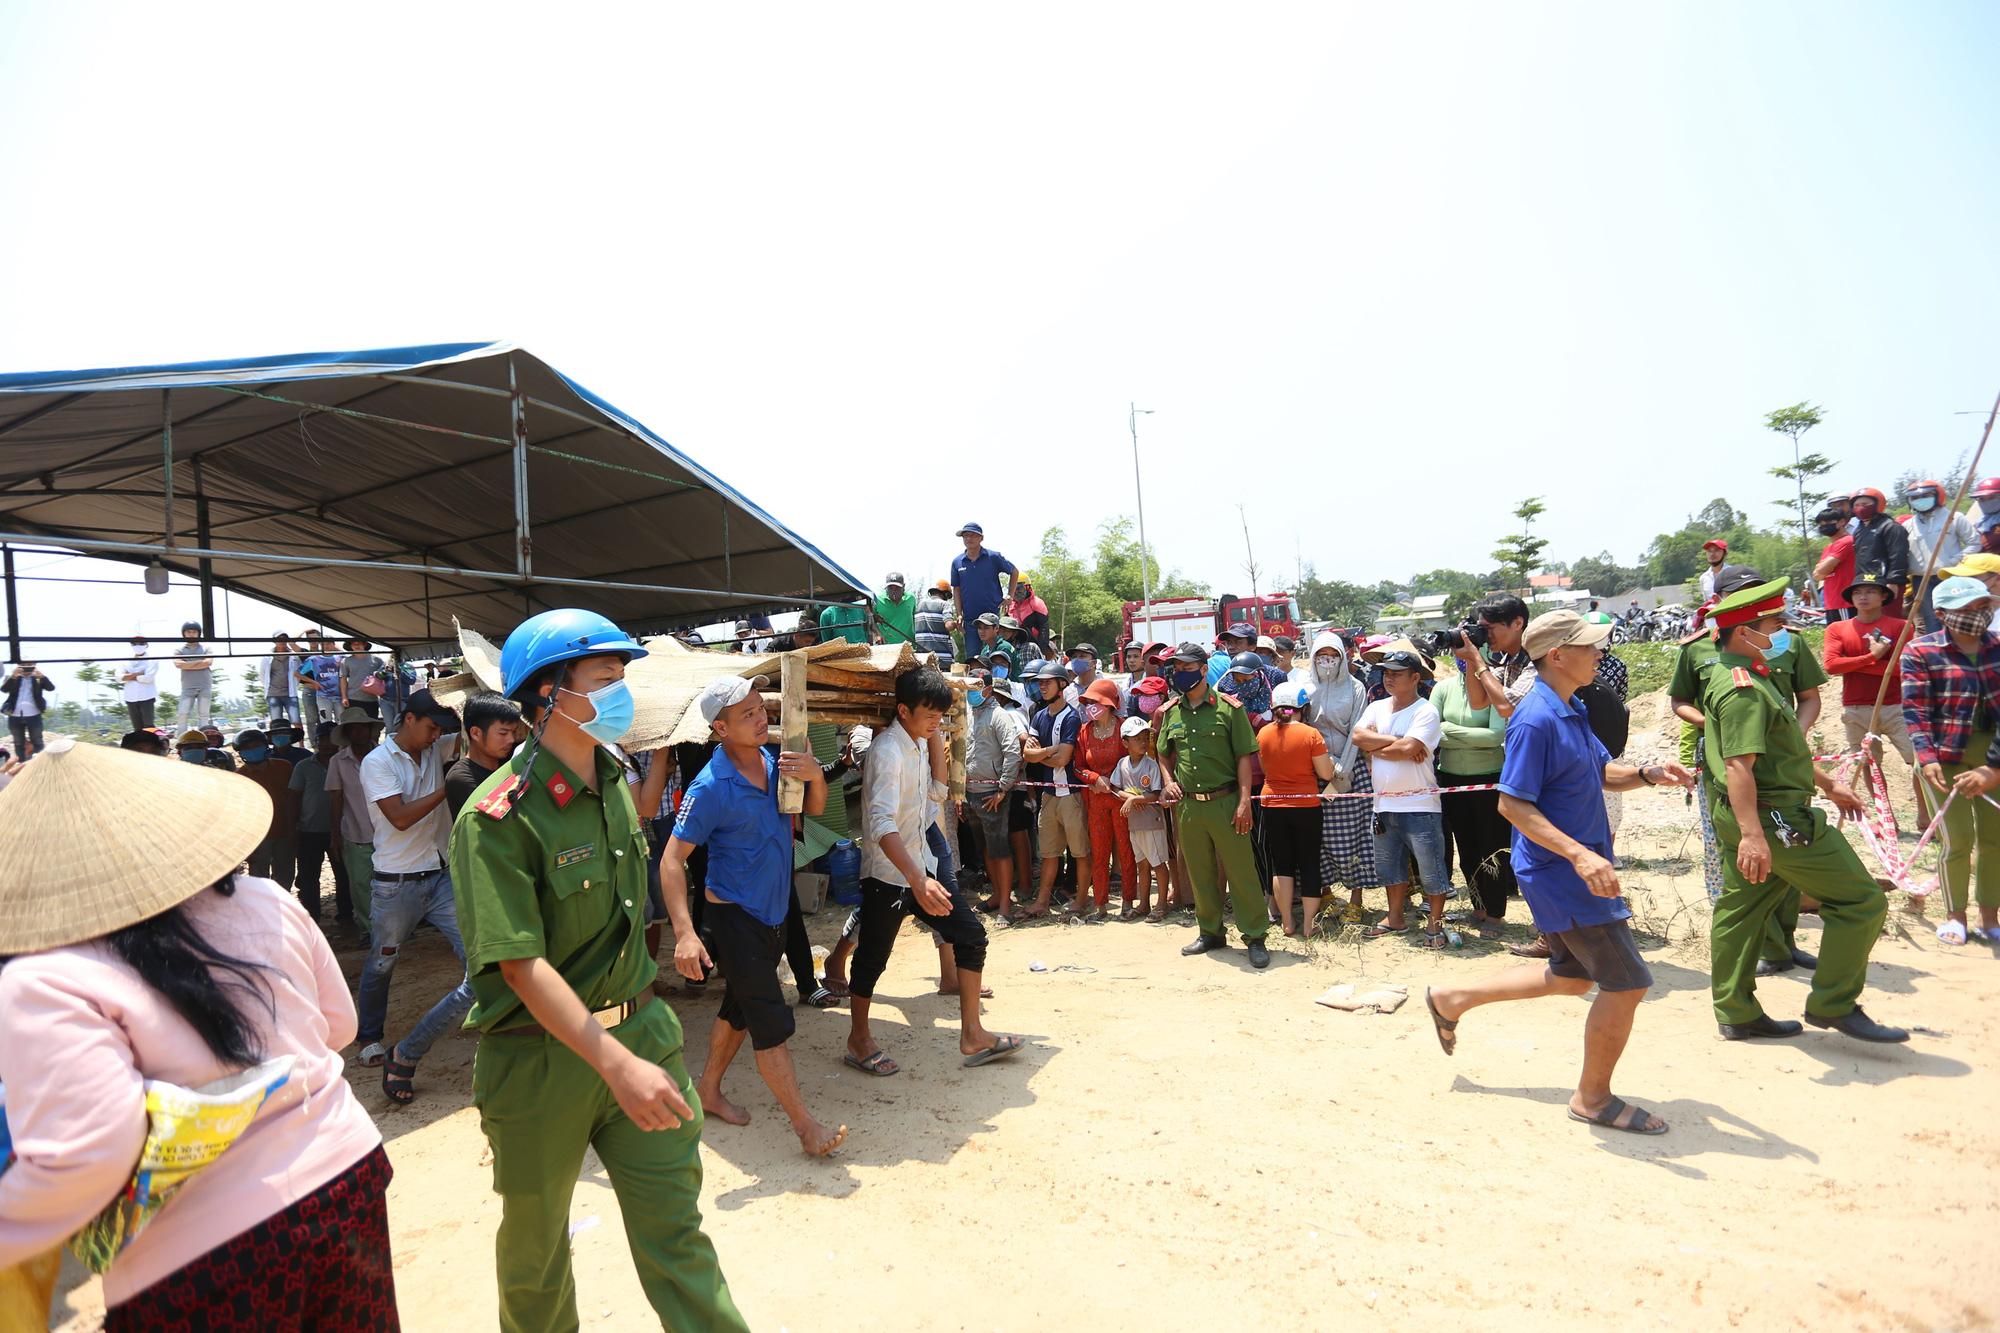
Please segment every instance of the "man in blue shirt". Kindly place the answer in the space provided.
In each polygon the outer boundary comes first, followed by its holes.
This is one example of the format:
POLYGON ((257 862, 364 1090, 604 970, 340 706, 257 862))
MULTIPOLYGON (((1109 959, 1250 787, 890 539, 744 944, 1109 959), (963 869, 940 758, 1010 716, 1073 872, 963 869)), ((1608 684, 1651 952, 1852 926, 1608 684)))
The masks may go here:
POLYGON ((806 780, 805 814, 823 814, 828 793, 823 771, 811 754, 766 752, 769 728, 758 679, 727 675, 712 682, 695 701, 718 741, 712 760, 687 788, 660 867, 662 890, 675 933, 675 968, 691 980, 703 980, 711 967, 726 979, 722 1002, 712 1030, 707 1063, 696 1085, 705 1113, 735 1125, 748 1124, 748 1113, 722 1095, 719 1082, 748 1033, 760 1073, 780 1102, 807 1153, 824 1157, 845 1140, 846 1126, 830 1132, 806 1110, 786 1043, 795 1029, 792 1007, 785 1002, 777 974, 790 898, 793 861, 791 819, 777 809, 780 775, 806 780), (703 926, 696 932, 688 908, 687 857, 704 844, 708 848, 703 926))
POLYGON ((983 528, 977 523, 967 523, 958 531, 966 550, 952 560, 950 578, 956 616, 948 628, 961 629, 975 623, 982 614, 1003 612, 1001 577, 1004 572, 1008 579, 1007 598, 1010 602, 1018 591, 1018 570, 999 552, 983 549, 983 528))
POLYGON ((1586 1021, 1584 1063, 1578 1086, 1568 1105, 1569 1118, 1601 1127, 1649 1135, 1664 1133, 1668 1126, 1644 1108, 1626 1103, 1610 1092, 1611 1076, 1652 978, 1634 943, 1612 856, 1612 836, 1601 792, 1667 784, 1692 786, 1693 776, 1678 763, 1641 767, 1615 763, 1589 727, 1586 711, 1574 698, 1575 691, 1594 679, 1609 628, 1568 609, 1543 615, 1528 625, 1522 641, 1540 676, 1508 718, 1499 810, 1513 824, 1512 863, 1519 887, 1551 949, 1547 964, 1515 967, 1467 986, 1426 988, 1426 1001, 1444 1052, 1453 1053, 1459 1018, 1475 1006, 1506 1000, 1598 992, 1586 1021))

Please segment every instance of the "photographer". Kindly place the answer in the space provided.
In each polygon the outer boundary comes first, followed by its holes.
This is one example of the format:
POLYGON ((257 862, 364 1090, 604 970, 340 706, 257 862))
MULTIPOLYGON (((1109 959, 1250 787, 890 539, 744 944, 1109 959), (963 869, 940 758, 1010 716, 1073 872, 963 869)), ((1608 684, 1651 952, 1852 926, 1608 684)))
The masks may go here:
POLYGON ((1473 712, 1491 707, 1503 720, 1511 716, 1515 707, 1536 682, 1536 669, 1521 645, 1527 622, 1527 607, 1517 595, 1503 593, 1488 596, 1473 609, 1479 628, 1484 630, 1486 652, 1482 652, 1477 636, 1469 621, 1451 648, 1461 663, 1466 681, 1466 703, 1473 712))
POLYGON ((55 692, 55 686, 49 677, 40 671, 35 662, 19 662, 0 688, 0 709, 7 717, 15 752, 23 761, 39 752, 43 745, 43 716, 47 709, 47 696, 55 692))

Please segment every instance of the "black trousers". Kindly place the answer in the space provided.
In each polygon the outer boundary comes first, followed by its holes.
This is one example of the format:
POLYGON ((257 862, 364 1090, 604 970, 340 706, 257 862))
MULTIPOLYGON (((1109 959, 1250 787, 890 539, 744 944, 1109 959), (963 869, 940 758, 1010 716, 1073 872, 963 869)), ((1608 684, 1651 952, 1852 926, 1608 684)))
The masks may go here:
POLYGON ((125 702, 132 730, 150 729, 154 725, 156 700, 142 700, 125 702))
POLYGON ((321 864, 323 859, 332 859, 337 867, 337 884, 339 879, 339 860, 331 856, 332 832, 313 833, 300 831, 297 835, 297 869, 296 890, 301 906, 313 917, 318 918, 321 898, 321 864))
MULTIPOLYGON (((1440 797, 1446 841, 1447 871, 1454 854, 1470 893, 1489 917, 1504 917, 1508 894, 1518 891, 1511 863, 1512 825, 1500 814, 1498 791, 1445 793, 1440 797)), ((1498 775, 1457 775, 1439 771, 1436 781, 1441 788, 1488 784, 1498 781, 1498 775)))
POLYGON ((855 995, 872 999, 875 986, 887 964, 904 916, 915 916, 954 948, 954 962, 961 971, 983 973, 988 944, 986 930, 964 895, 954 884, 945 886, 950 898, 950 912, 939 916, 922 908, 911 889, 873 878, 863 878, 857 944, 850 971, 850 991, 855 995))

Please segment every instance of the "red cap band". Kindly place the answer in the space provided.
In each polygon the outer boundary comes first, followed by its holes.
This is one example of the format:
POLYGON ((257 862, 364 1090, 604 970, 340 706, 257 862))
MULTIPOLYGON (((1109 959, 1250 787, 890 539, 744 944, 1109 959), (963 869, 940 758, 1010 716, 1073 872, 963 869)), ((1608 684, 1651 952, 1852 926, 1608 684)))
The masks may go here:
POLYGON ((1785 603, 1782 593, 1757 603, 1714 614, 1713 619, 1718 626, 1726 629, 1782 613, 1785 603))

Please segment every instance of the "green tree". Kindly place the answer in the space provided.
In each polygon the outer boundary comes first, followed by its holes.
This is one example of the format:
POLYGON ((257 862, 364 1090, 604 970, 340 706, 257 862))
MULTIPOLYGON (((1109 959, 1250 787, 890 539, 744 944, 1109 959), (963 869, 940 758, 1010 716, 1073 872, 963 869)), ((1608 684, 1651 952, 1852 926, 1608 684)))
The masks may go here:
POLYGON ((263 711, 265 694, 257 665, 253 664, 245 668, 240 678, 246 687, 246 694, 249 707, 248 711, 260 713, 263 711))
POLYGON ((99 691, 109 684, 109 672, 100 662, 88 661, 77 668, 76 678, 85 685, 85 701, 94 707, 100 703, 115 701, 120 693, 112 689, 105 700, 98 699, 99 691))
POLYGON ((1071 551, 1065 529, 1059 526, 1045 530, 1034 569, 1029 572, 1037 591, 1049 608, 1051 636, 1058 645, 1090 641, 1107 657, 1123 630, 1123 603, 1143 600, 1141 572, 1150 565, 1154 598, 1208 595, 1208 586, 1186 578, 1177 570, 1162 572, 1156 553, 1143 552, 1132 534, 1133 522, 1128 516, 1101 523, 1088 560, 1071 551))
POLYGON ((1835 462, 1818 453, 1801 453, 1801 437, 1823 421, 1825 414, 1822 408, 1804 401, 1766 413, 1766 428, 1788 437, 1793 445, 1794 459, 1791 465, 1769 468, 1769 474, 1793 482, 1796 489, 1795 501, 1773 501, 1778 507, 1789 510, 1796 504, 1799 537, 1802 544, 1810 542, 1809 505, 1815 511, 1830 493, 1807 491, 1808 484, 1833 470, 1835 462))
POLYGON ((1522 521, 1523 532, 1503 538, 1501 544, 1492 554, 1515 589, 1527 589, 1529 579, 1539 568, 1540 553, 1548 545, 1547 540, 1532 535, 1532 520, 1546 510, 1539 497, 1530 497, 1522 502, 1512 513, 1522 521))

